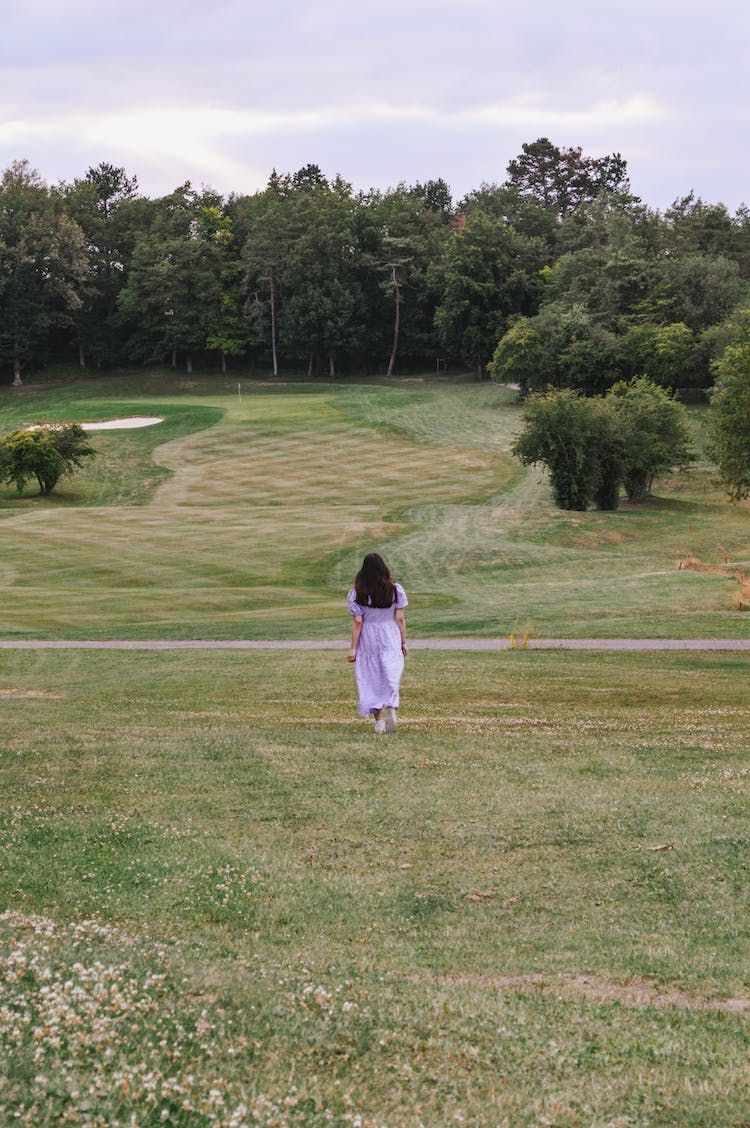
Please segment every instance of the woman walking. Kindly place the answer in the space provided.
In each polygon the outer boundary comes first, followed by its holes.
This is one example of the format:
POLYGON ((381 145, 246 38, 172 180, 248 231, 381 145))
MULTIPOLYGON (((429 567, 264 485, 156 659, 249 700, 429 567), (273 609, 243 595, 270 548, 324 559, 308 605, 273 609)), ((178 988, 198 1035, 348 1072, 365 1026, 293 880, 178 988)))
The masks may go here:
POLYGON ((387 565, 378 553, 370 553, 365 556, 348 597, 348 610, 353 617, 351 645, 347 660, 354 664, 359 699, 358 712, 361 716, 373 715, 376 733, 393 732, 396 728, 400 681, 404 667, 404 659, 408 652, 404 608, 409 604, 403 587, 392 579, 387 565))

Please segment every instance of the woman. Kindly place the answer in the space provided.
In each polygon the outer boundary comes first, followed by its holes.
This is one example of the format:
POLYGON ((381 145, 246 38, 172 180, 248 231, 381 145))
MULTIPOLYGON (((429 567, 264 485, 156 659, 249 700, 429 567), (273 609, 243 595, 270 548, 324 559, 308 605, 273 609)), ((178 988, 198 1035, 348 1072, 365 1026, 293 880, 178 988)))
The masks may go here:
POLYGON ((365 556, 348 597, 348 609, 353 617, 351 645, 347 661, 354 663, 359 700, 358 711, 361 716, 373 715, 377 734, 396 730, 400 682, 407 653, 405 616, 403 610, 408 603, 403 587, 392 579, 387 565, 378 553, 370 553, 365 556))

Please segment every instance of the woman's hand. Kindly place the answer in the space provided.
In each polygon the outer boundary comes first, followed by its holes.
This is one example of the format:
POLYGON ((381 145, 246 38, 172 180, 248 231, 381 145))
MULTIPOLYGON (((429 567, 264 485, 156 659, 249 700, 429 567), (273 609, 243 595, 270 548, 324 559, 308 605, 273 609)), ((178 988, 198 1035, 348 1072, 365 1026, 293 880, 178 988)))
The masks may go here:
POLYGON ((356 648, 352 648, 348 651, 347 658, 348 662, 352 663, 356 661, 356 648))
POLYGON ((406 642, 404 641, 401 648, 403 656, 406 657, 408 654, 408 646, 406 642))

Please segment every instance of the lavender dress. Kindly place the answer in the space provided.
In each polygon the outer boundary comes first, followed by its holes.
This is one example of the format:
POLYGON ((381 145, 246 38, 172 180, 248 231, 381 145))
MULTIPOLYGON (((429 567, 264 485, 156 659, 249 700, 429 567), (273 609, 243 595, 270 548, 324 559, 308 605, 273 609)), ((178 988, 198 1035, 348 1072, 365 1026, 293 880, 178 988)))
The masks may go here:
POLYGON ((358 714, 364 716, 388 706, 399 708, 399 687, 404 665, 400 630, 395 619, 395 610, 406 607, 408 603, 403 587, 396 582, 396 599, 389 608, 377 608, 357 603, 355 590, 351 589, 348 594, 348 609, 352 616, 362 616, 363 622, 356 655, 355 673, 359 699, 358 714))

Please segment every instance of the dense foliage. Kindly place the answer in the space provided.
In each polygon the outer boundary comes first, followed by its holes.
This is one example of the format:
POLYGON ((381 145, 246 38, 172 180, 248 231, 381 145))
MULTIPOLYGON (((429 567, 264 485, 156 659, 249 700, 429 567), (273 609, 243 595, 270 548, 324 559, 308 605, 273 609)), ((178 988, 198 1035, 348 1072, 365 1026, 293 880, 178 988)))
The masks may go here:
POLYGON ((750 497, 750 324, 748 324, 744 338, 727 348, 714 367, 717 379, 712 398, 710 433, 712 449, 722 482, 730 497, 735 500, 750 497))
POLYGON ((18 384, 24 369, 75 356, 82 366, 168 362, 191 369, 194 363, 215 365, 236 357, 279 371, 334 375, 341 371, 387 372, 455 363, 482 372, 490 360, 495 379, 517 383, 525 390, 564 386, 595 394, 642 373, 664 387, 709 387, 713 362, 739 338, 750 276, 750 213, 743 207, 735 214, 688 194, 663 213, 650 209, 631 193, 625 161, 618 153, 596 159, 541 139, 523 147, 502 184, 486 184, 455 203, 444 180, 359 193, 339 177, 329 180, 315 164, 283 176, 274 172, 263 191, 228 196, 185 183, 163 198, 139 196, 136 178, 106 163, 89 169, 81 179, 49 188, 24 160, 14 163, 0 179, 0 360, 18 384))
POLYGON ((16 430, 4 436, 0 441, 0 481, 14 484, 20 494, 28 481, 35 478, 41 494, 49 494, 63 475, 71 473, 83 465, 84 460, 94 456, 95 452, 89 443, 84 430, 78 423, 58 426, 38 426, 32 429, 16 430))
POLYGON ((671 468, 687 465, 693 458, 684 409, 669 393, 644 376, 627 383, 617 383, 606 396, 585 397, 573 389, 550 389, 530 396, 523 411, 523 428, 513 444, 513 451, 525 465, 540 463, 547 467, 556 504, 564 510, 585 510, 592 502, 600 509, 612 510, 618 507, 621 485, 630 501, 641 501, 650 494, 655 477, 671 468))

